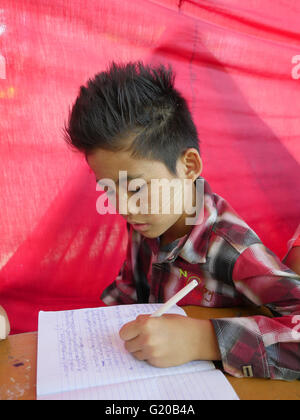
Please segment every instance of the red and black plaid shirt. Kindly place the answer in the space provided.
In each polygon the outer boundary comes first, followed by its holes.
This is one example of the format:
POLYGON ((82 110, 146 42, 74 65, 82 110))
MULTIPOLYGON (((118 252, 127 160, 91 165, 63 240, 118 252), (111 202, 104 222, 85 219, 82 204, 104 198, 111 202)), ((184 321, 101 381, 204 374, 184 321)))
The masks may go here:
POLYGON ((128 224, 129 239, 126 259, 117 278, 103 293, 101 298, 106 305, 127 304, 141 302, 165 302, 195 277, 200 284, 180 302, 180 306, 193 305, 212 307, 226 307, 251 304, 267 307, 276 317, 256 316, 234 318, 212 319, 222 357, 223 367, 226 372, 237 377, 250 376, 289 380, 300 379, 300 278, 288 268, 269 250, 265 247, 252 229, 239 217, 225 200, 212 192, 205 179, 204 218, 203 223, 194 225, 190 233, 161 248, 159 238, 150 239, 133 230, 128 224))

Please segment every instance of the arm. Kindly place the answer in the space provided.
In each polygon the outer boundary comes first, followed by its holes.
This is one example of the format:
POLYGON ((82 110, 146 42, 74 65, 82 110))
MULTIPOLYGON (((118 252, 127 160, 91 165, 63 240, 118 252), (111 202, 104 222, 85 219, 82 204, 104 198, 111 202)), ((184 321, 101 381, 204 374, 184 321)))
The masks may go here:
POLYGON ((285 258, 284 263, 289 267, 296 273, 300 275, 300 243, 299 246, 296 246, 291 249, 288 254, 285 258))
POLYGON ((130 304, 137 302, 136 290, 134 285, 133 280, 132 272, 130 268, 130 264, 126 259, 123 264, 121 268, 117 277, 112 284, 111 284, 102 292, 101 299, 105 304, 111 306, 111 305, 130 304))
POLYGON ((264 305, 277 317, 271 318, 263 316, 255 316, 251 317, 219 319, 212 320, 217 336, 224 369, 230 374, 238 377, 251 376, 278 379, 292 380, 300 378, 300 339, 299 335, 300 307, 300 278, 284 265, 280 261, 275 255, 261 244, 255 244, 245 249, 235 263, 232 276, 235 287, 250 301, 259 306, 264 305))
POLYGON ((300 378, 300 278, 281 263, 278 258, 261 244, 256 244, 247 248, 236 261, 233 272, 233 280, 237 289, 250 301, 258 305, 264 305, 280 317, 270 318, 263 316, 215 319, 210 321, 193 319, 176 315, 164 315, 159 318, 150 318, 146 315, 138 317, 136 320, 124 325, 120 331, 120 336, 125 342, 125 348, 137 358, 159 367, 175 366, 193 360, 222 360, 225 371, 236 377, 250 376, 289 380, 300 378))

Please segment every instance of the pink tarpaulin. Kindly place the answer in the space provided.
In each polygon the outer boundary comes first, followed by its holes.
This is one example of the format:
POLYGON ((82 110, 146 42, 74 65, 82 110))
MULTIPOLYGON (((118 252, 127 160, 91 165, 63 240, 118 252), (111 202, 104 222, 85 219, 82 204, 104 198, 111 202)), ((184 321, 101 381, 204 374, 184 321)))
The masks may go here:
POLYGON ((80 86, 96 73, 105 69, 112 60, 119 62, 142 60, 148 63, 171 63, 177 75, 176 86, 187 98, 198 129, 204 166, 203 174, 215 192, 224 197, 257 233, 265 244, 281 258, 286 253, 287 243, 300 221, 300 4, 298 0, 194 0, 108 0, 30 0, 2 0, 0 7, 0 180, 0 304, 8 311, 13 333, 36 330, 38 311, 100 306, 100 293, 117 275, 124 259, 127 237, 125 222, 120 216, 97 214, 96 201, 99 194, 95 187, 95 179, 82 156, 69 150, 63 141, 62 128, 80 86))

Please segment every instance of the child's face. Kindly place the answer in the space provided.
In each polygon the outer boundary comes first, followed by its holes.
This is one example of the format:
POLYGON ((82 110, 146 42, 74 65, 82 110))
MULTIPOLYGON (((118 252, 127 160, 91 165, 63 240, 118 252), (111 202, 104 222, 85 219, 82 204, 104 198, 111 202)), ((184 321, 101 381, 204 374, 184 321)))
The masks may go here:
POLYGON ((195 205, 195 186, 193 182, 201 173, 202 166, 200 157, 198 153, 195 149, 188 149, 182 158, 178 159, 177 166, 177 177, 169 172, 168 168, 161 162, 159 161, 132 158, 129 151, 123 151, 115 152, 102 149, 98 149, 87 156, 87 161, 94 173, 99 183, 104 179, 114 180, 116 201, 116 209, 120 213, 120 209, 119 200, 127 196, 127 214, 121 213, 127 222, 131 223, 134 229, 138 231, 146 237, 151 238, 162 236, 163 234, 162 243, 167 243, 183 236, 191 230, 192 226, 186 225, 185 218, 194 216, 188 209, 195 205), (184 202, 181 207, 183 211, 175 210, 175 205, 180 201, 181 189, 170 188, 170 192, 168 200, 170 204, 170 210, 166 215, 166 207, 163 207, 163 199, 166 195, 161 186, 154 195, 151 189, 151 182, 158 182, 163 179, 171 181, 176 179, 182 183, 184 179, 189 179, 191 187, 188 190, 188 194, 184 193, 184 202), (127 185, 130 189, 130 183, 132 179, 142 179, 147 185, 139 192, 144 194, 143 199, 147 199, 148 211, 141 204, 141 199, 138 204, 135 198, 135 202, 132 196, 137 193, 135 188, 131 191, 123 189, 125 184, 117 182, 125 175, 119 171, 127 171, 127 185), (153 207, 157 210, 155 214, 151 214, 153 207), (130 204, 130 201, 137 203, 136 207, 130 204), (138 213, 137 209, 138 205, 140 209, 138 213))

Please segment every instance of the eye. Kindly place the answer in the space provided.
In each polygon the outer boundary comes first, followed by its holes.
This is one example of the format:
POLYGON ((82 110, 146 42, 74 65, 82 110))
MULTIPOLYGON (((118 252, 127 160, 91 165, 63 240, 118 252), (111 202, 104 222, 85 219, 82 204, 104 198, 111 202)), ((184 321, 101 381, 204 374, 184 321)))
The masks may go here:
POLYGON ((148 183, 146 182, 145 182, 140 185, 133 185, 135 184, 128 185, 128 190, 126 191, 130 194, 134 194, 138 192, 142 192, 140 191, 145 190, 145 186, 146 187, 148 183))
POLYGON ((138 186, 135 191, 136 192, 140 192, 146 188, 144 187, 148 184, 143 184, 142 186, 138 186))
POLYGON ((137 192, 141 191, 142 190, 146 187, 148 183, 145 183, 140 186, 137 186, 136 191, 137 192))

